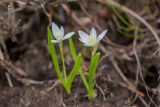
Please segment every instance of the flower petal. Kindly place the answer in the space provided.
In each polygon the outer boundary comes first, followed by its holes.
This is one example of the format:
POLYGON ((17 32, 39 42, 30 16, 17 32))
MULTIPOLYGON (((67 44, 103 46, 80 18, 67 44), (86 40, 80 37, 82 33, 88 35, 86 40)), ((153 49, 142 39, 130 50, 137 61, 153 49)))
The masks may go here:
POLYGON ((82 44, 85 46, 90 47, 92 45, 86 44, 82 44))
POLYGON ((90 36, 94 36, 94 38, 97 38, 97 34, 95 28, 92 28, 90 34, 90 36))
POLYGON ((91 47, 92 45, 87 42, 85 42, 80 38, 78 39, 82 42, 84 46, 91 47))
POLYGON ((86 34, 86 33, 82 31, 78 31, 81 41, 82 42, 83 40, 83 43, 88 43, 88 34, 86 34))
POLYGON ((97 42, 98 42, 104 37, 108 30, 104 30, 97 38, 97 42))
POLYGON ((64 34, 64 29, 62 25, 60 29, 61 33, 61 37, 63 38, 64 34))
POLYGON ((51 40, 52 43, 58 43, 60 41, 55 40, 51 40))
POLYGON ((70 32, 66 34, 63 39, 64 40, 69 38, 75 34, 75 32, 70 32))
POLYGON ((87 44, 88 42, 89 41, 85 41, 80 38, 79 39, 82 43, 87 44))
POLYGON ((56 33, 60 31, 59 27, 53 22, 52 23, 52 31, 54 38, 56 34, 56 33))

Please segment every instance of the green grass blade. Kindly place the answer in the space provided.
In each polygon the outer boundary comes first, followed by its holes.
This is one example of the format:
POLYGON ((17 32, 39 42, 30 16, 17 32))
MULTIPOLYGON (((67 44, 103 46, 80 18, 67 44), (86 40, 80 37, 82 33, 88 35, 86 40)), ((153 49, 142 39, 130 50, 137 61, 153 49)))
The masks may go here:
POLYGON ((75 62, 77 56, 75 48, 73 42, 72 38, 69 38, 69 43, 72 56, 75 62))
MULTIPOLYGON (((71 51, 72 56, 74 60, 74 62, 76 62, 76 58, 77 56, 74 44, 73 45, 73 41, 72 38, 69 38, 69 43, 71 51)), ((83 72, 82 68, 80 66, 79 72, 84 85, 85 85, 85 86, 87 90, 88 91, 89 91, 88 84, 88 83, 83 72)))
POLYGON ((89 87, 92 87, 93 85, 94 78, 97 66, 99 61, 100 53, 95 54, 97 55, 92 56, 91 63, 89 69, 89 87))
MULTIPOLYGON (((133 34, 125 33, 127 32, 120 30, 122 29, 116 29, 116 31, 126 37, 131 38, 135 38, 135 35, 133 34)), ((136 38, 141 38, 145 36, 139 34, 139 36, 138 34, 136 38)))
POLYGON ((64 82, 64 80, 61 72, 60 69, 58 62, 57 56, 55 50, 54 43, 51 42, 53 35, 52 37, 52 33, 50 28, 48 25, 47 29, 48 37, 48 50, 52 58, 52 62, 53 62, 58 78, 62 81, 60 82, 64 82))
POLYGON ((109 7, 118 18, 121 22, 122 22, 127 26, 129 26, 127 27, 131 26, 131 24, 123 18, 123 17, 116 9, 113 5, 107 4, 109 5, 106 4, 107 7, 109 7))
POLYGON ((88 93, 89 95, 89 99, 93 99, 95 97, 94 94, 94 88, 93 90, 94 82, 94 78, 96 70, 99 60, 100 55, 98 52, 97 54, 92 56, 91 61, 91 63, 89 69, 89 82, 88 80, 89 89, 88 93))
POLYGON ((79 54, 76 59, 75 64, 67 79, 67 82, 69 86, 71 85, 76 75, 76 74, 78 71, 81 65, 82 59, 82 58, 81 54, 79 54))

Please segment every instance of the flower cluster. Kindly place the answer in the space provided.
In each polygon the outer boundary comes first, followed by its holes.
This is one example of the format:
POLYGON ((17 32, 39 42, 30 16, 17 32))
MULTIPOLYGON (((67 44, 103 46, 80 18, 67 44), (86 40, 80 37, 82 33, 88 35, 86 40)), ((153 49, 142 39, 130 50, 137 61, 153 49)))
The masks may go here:
MULTIPOLYGON (((96 28, 92 28, 90 34, 84 33, 86 32, 79 30, 81 31, 78 31, 80 37, 79 40, 85 45, 83 46, 94 47, 95 45, 99 45, 98 44, 103 37, 104 37, 108 30, 104 30, 103 32, 99 34, 99 35, 98 37, 95 29, 96 28)), ((52 40, 53 43, 57 43, 61 41, 69 38, 75 34, 75 32, 70 32, 65 35, 64 34, 64 29, 62 25, 60 28, 54 23, 52 23, 52 29, 53 37, 56 38, 52 40)))

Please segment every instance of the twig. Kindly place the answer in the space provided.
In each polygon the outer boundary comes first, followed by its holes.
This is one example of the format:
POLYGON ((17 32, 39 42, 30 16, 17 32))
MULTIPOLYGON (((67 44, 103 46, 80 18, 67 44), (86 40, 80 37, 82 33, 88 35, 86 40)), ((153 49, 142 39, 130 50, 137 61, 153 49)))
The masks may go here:
POLYGON ((150 107, 142 97, 138 96, 138 97, 145 106, 146 107, 150 107))
POLYGON ((4 60, 4 57, 0 46, 0 60, 4 60))
POLYGON ((76 13, 75 12, 70 10, 70 9, 66 4, 62 4, 63 9, 67 12, 68 16, 69 14, 71 18, 80 26, 85 30, 88 31, 90 30, 85 26, 82 24, 81 23, 81 22, 76 15, 76 13))
POLYGON ((56 86, 60 84, 60 80, 56 80, 54 84, 46 90, 49 91, 53 90, 56 86))
POLYGON ((9 61, 6 59, 5 58, 2 53, 1 49, 0 48, 0 64, 9 72, 6 74, 7 78, 8 81, 10 86, 12 87, 13 85, 9 76, 8 73, 12 75, 16 80, 21 82, 22 83, 26 85, 35 84, 44 84, 44 81, 38 81, 30 79, 24 78, 25 77, 28 75, 22 70, 23 69, 17 68, 10 62, 12 61, 9 61))
POLYGON ((138 84, 138 80, 139 74, 140 73, 141 78, 144 84, 147 95, 149 97, 150 101, 149 105, 150 107, 151 102, 156 106, 157 106, 153 100, 152 101, 152 96, 151 98, 148 92, 147 86, 143 77, 141 67, 140 61, 135 47, 136 47, 137 38, 136 40, 137 36, 137 32, 138 32, 136 29, 135 34, 135 39, 133 43, 134 54, 137 62, 137 67, 136 80, 136 86, 138 84))
POLYGON ((21 76, 27 76, 27 74, 23 71, 22 70, 15 67, 11 62, 12 61, 9 61, 5 59, 4 60, 0 60, 1 65, 11 74, 12 74, 12 76, 16 78, 16 76, 18 80, 18 74, 19 76, 20 74, 19 78, 21 76))
POLYGON ((95 78, 94 84, 95 82, 95 86, 99 89, 103 96, 103 100, 106 100, 105 94, 101 87, 97 84, 96 80, 95 78))
MULTIPOLYGON (((128 90, 132 91, 132 92, 137 94, 137 95, 142 97, 145 95, 143 93, 137 90, 133 84, 129 82, 129 81, 124 75, 118 66, 113 57, 114 56, 110 56, 110 60, 112 64, 115 68, 118 73, 121 77, 123 81, 127 83, 127 87, 126 86, 126 84, 120 84, 124 87, 128 88, 128 90)), ((104 47, 102 51, 106 54, 107 54, 107 52, 105 48, 104 47)))
POLYGON ((151 32, 157 41, 157 42, 160 48, 160 39, 158 35, 151 25, 143 18, 139 15, 133 11, 122 5, 112 0, 96 0, 99 2, 105 4, 109 4, 114 6, 127 13, 131 15, 137 19, 145 25, 151 32))
POLYGON ((10 87, 13 87, 13 84, 11 80, 10 75, 6 72, 5 74, 7 78, 8 83, 10 87))
MULTIPOLYGON (((128 85, 124 83, 119 82, 112 80, 109 76, 106 81, 111 83, 116 84, 122 87, 126 88, 130 90, 128 87, 128 85)), ((144 105, 145 107, 149 107, 149 106, 145 100, 140 96, 136 94, 136 95, 141 101, 144 105)), ((99 76, 101 76, 100 74, 99 76)), ((97 76, 97 78, 98 78, 98 77, 97 76)))
MULTIPOLYGON (((154 107, 158 107, 150 96, 147 88, 147 85, 143 77, 143 75, 141 71, 140 74, 142 80, 145 85, 144 84, 146 92, 148 97, 150 100, 150 101, 151 102, 156 106, 154 107)), ((149 102, 149 106, 150 104, 149 102)))
MULTIPOLYGON (((10 77, 10 74, 16 79, 22 83, 24 83, 24 79, 21 79, 21 77, 24 77, 28 75, 22 70, 23 69, 17 68, 10 62, 12 61, 8 61, 6 57, 5 58, 2 52, 2 50, 0 47, 0 63, 8 72, 5 73, 8 83, 10 87, 13 87, 13 84, 10 77)), ((4 50, 7 50, 6 47, 2 47, 6 49, 4 50)), ((2 39, 1 41, 3 41, 2 39)))
POLYGON ((95 22, 95 25, 100 32, 101 28, 98 24, 98 23, 94 21, 94 18, 92 15, 90 15, 81 3, 80 0, 78 0, 78 2, 83 12, 88 16, 91 21, 93 21, 94 24, 95 22))
POLYGON ((10 74, 18 81, 26 85, 35 84, 44 84, 44 81, 38 81, 26 78, 22 77, 28 75, 20 69, 16 68, 12 63, 7 61, 8 60, 1 60, 0 62, 1 64, 8 72, 10 74))
POLYGON ((140 96, 142 97, 145 95, 143 93, 137 90, 135 86, 131 83, 129 81, 122 72, 118 66, 113 56, 110 58, 110 60, 112 64, 116 70, 117 72, 120 76, 125 83, 126 81, 127 86, 128 84, 128 89, 132 91, 134 93, 135 93, 140 96))
POLYGON ((39 2, 45 14, 48 18, 49 24, 53 23, 52 22, 52 16, 46 11, 43 3, 42 4, 40 0, 39 1, 39 2))
POLYGON ((138 30, 136 28, 135 33, 135 38, 133 42, 133 50, 137 63, 137 68, 136 77, 135 84, 137 85, 139 81, 139 72, 141 72, 141 66, 137 53, 136 48, 137 40, 137 36, 138 30))
MULTIPOLYGON (((117 52, 117 49, 116 49, 112 51, 107 52, 109 51, 105 52, 107 53, 101 57, 99 61, 99 64, 102 64, 100 63, 108 57, 112 55, 116 52, 117 52)), ((102 48, 101 47, 101 49, 102 49, 102 48)))
POLYGON ((19 81, 25 85, 29 86, 30 85, 42 85, 46 82, 44 81, 39 81, 31 79, 23 78, 19 78, 18 81, 19 81))
MULTIPOLYGON (((6 52, 6 57, 9 58, 9 53, 7 49, 7 46, 6 45, 4 36, 0 35, 0 43, 2 47, 2 48, 4 51, 5 54, 6 52)), ((1 49, 0 48, 0 52, 2 55, 0 56, 3 56, 1 49)), ((0 60, 4 60, 4 56, 3 58, 0 60)))

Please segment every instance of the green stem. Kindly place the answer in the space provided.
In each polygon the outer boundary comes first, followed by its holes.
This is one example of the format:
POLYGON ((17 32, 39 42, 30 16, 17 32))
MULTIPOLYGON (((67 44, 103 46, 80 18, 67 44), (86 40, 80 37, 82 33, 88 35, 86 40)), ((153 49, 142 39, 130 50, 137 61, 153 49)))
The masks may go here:
POLYGON ((94 56, 97 50, 98 46, 98 44, 94 45, 96 46, 93 46, 92 56, 94 56))
POLYGON ((82 70, 82 68, 80 68, 79 71, 79 73, 81 77, 82 81, 84 84, 87 91, 88 92, 89 92, 89 88, 88 83, 84 74, 82 70))
POLYGON ((63 71, 65 82, 67 80, 66 71, 65 63, 64 58, 63 46, 63 42, 61 41, 60 40, 59 44, 61 55, 62 63, 63 67, 63 71))
POLYGON ((67 94, 71 94, 71 86, 66 83, 64 84, 63 84, 65 89, 67 93, 67 94))
POLYGON ((89 99, 93 99, 95 97, 94 94, 94 90, 93 85, 89 85, 89 99))
MULTIPOLYGON (((89 88, 88 86, 89 90, 89 93, 88 91, 89 98, 91 101, 94 97, 94 92, 93 81, 95 80, 91 81, 89 80, 88 83, 89 88)), ((92 61, 95 54, 97 50, 97 45, 93 47, 92 56, 91 63, 94 62, 92 61)), ((90 79, 91 77, 88 78, 90 79)))
MULTIPOLYGON (((89 87, 89 99, 93 99, 95 97, 94 94, 94 79, 96 71, 96 70, 98 63, 100 54, 98 52, 97 54, 93 55, 95 54, 92 54, 91 63, 89 67, 89 79, 88 83, 89 87)), ((94 52, 97 48, 95 47, 94 50, 95 48, 94 52)))

